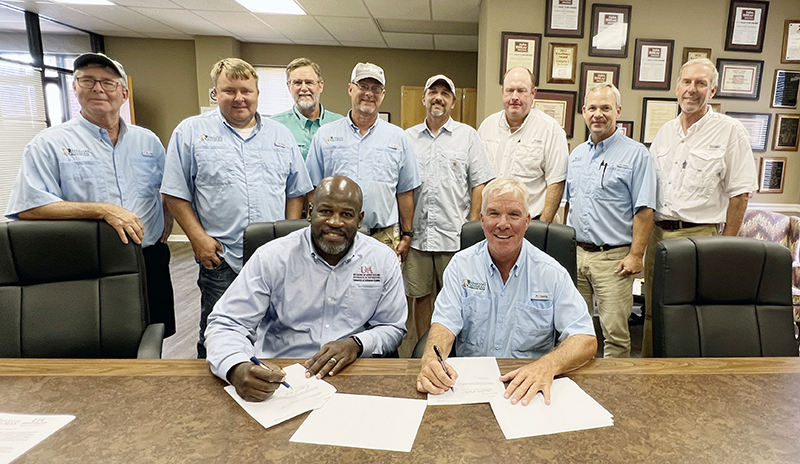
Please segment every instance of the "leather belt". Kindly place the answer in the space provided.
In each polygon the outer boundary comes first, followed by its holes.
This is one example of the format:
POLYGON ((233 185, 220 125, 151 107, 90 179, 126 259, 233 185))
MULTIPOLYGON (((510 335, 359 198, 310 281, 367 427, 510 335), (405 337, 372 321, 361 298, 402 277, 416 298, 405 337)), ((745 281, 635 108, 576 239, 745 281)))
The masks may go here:
POLYGON ((588 252, 593 252, 606 251, 618 248, 630 246, 630 244, 614 245, 596 245, 591 243, 585 242, 577 242, 577 245, 583 249, 588 252))
POLYGON ((705 224, 695 223, 684 221, 665 220, 667 221, 655 221, 655 224, 664 230, 676 230, 689 228, 709 225, 713 224, 705 224))
POLYGON ((374 227, 369 229, 369 235, 371 236, 386 229, 390 229, 394 227, 394 225, 390 225, 392 226, 384 227, 374 227))

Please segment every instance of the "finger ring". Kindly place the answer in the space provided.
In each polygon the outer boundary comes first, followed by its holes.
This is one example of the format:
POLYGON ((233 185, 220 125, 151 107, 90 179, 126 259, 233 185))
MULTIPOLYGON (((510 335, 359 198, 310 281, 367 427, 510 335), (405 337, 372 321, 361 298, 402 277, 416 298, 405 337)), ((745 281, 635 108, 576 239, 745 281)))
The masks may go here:
POLYGON ((334 365, 335 363, 336 365, 337 361, 335 357, 331 357, 329 361, 333 361, 334 365))

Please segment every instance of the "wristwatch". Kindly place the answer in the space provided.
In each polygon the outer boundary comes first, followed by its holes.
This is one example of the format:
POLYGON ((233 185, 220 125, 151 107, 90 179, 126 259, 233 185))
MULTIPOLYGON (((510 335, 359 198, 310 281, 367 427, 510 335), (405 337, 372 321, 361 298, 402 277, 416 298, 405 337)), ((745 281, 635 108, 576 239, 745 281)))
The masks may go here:
POLYGON ((360 339, 356 336, 352 336, 348 338, 351 338, 356 343, 359 349, 358 355, 360 358, 360 356, 363 352, 363 344, 360 339))
POLYGON ((413 238, 414 236, 414 235, 413 231, 401 231, 400 234, 401 238, 407 236, 413 238))

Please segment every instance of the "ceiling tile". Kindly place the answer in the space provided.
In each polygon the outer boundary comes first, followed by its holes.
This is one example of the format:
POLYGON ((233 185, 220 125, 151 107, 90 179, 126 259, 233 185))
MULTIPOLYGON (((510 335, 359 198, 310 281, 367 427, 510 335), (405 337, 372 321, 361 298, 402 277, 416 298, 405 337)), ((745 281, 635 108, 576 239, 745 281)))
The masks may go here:
POLYGON ((431 20, 430 5, 429 0, 364 0, 373 17, 380 18, 418 20, 431 20))
POLYGON ((478 23, 480 14, 480 0, 431 0, 432 14, 432 19, 442 21, 452 21, 478 23))
POLYGON ((319 16, 317 19, 320 23, 335 39, 344 44, 346 42, 362 42, 383 43, 383 38, 373 20, 364 18, 347 18, 319 16))
POLYGON ((442 35, 436 34, 434 37, 435 50, 465 51, 476 52, 478 51, 478 36, 446 35, 442 35))
POLYGON ((253 13, 260 19, 288 38, 295 42, 302 43, 309 43, 310 40, 320 40, 324 41, 335 42, 335 40, 320 24, 314 17, 309 16, 287 15, 277 15, 253 13))
POLYGON ((39 3, 37 12, 41 15, 48 17, 73 27, 100 34, 117 35, 116 32, 133 32, 128 28, 112 23, 65 6, 48 3, 39 3))
POLYGON ((157 33, 174 34, 180 32, 162 23, 124 7, 117 7, 81 5, 72 5, 71 7, 84 13, 117 25, 123 26, 127 29, 139 32, 148 35, 151 33, 157 33))
POLYGON ((183 9, 162 9, 140 8, 131 8, 131 9, 151 18, 159 21, 177 30, 190 35, 230 35, 230 32, 218 26, 190 11, 183 9))
POLYGON ((168 0, 108 0, 116 5, 129 7, 142 8, 181 8, 178 4, 168 0))
POLYGON ((265 42, 275 40, 275 43, 286 43, 281 41, 285 41, 287 38, 269 26, 249 12, 197 11, 194 12, 207 20, 212 22, 220 27, 232 32, 236 37, 260 37, 259 42, 265 42))
POLYGON ((390 48, 410 49, 429 50, 433 50, 433 35, 429 34, 390 33, 383 32, 383 35, 387 43, 390 48))
POLYGON ((351 47, 375 48, 388 48, 385 43, 381 42, 359 42, 341 41, 342 46, 351 47))
POLYGON ((239 36, 235 37, 241 42, 256 43, 260 43, 283 44, 291 44, 295 43, 289 39, 284 37, 276 39, 272 38, 268 39, 263 36, 239 36))
POLYGON ((369 18, 370 15, 362 0, 338 0, 334 1, 328 0, 296 0, 305 10, 309 15, 320 16, 356 17, 369 18))
POLYGON ((232 12, 250 12, 245 8, 234 0, 170 0, 183 8, 194 10, 223 11, 232 12))

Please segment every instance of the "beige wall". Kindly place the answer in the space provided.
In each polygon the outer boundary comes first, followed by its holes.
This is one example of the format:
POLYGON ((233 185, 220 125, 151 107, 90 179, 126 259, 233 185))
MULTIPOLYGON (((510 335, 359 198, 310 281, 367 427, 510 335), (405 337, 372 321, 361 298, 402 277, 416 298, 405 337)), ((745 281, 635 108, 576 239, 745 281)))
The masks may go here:
MULTIPOLYGON (((581 62, 620 64, 620 87, 623 105, 622 120, 634 120, 634 138, 640 138, 642 97, 675 97, 674 81, 669 91, 632 90, 632 80, 635 38, 674 39, 673 64, 673 81, 678 75, 684 47, 712 48, 712 62, 721 57, 732 59, 764 60, 760 100, 713 99, 714 103, 721 103, 722 111, 772 113, 782 112, 798 113, 797 109, 788 111, 770 108, 774 73, 775 69, 800 69, 798 65, 780 64, 780 52, 785 19, 796 19, 798 15, 798 0, 770 0, 763 54, 724 51, 729 1, 674 0, 659 2, 648 0, 629 0, 621 3, 632 5, 629 49, 628 58, 609 58, 588 56, 592 3, 610 3, 605 1, 587 2, 584 38, 543 37, 539 87, 545 89, 579 91, 579 80, 574 84, 547 84, 545 75, 548 63, 547 52, 549 42, 578 44, 578 74, 581 62)), ((478 106, 478 120, 503 108, 499 79, 501 36, 502 31, 543 33, 544 23, 545 0, 484 0, 481 5, 481 21, 479 33, 478 106)), ((788 156, 785 190, 783 194, 755 194, 750 203, 800 203, 800 155, 796 152, 768 152, 754 154, 757 159, 763 156, 788 156)), ((576 113, 574 137, 569 141, 572 148, 585 141, 585 125, 581 116, 576 113)))
POLYGON ((137 124, 152 129, 166 146, 174 128, 182 119, 198 113, 197 86, 195 75, 195 46, 192 40, 167 40, 106 37, 105 41, 107 54, 122 63, 133 82, 133 98, 137 124))
POLYGON ((384 69, 387 81, 386 96, 380 110, 391 113, 391 121, 399 125, 401 97, 400 87, 404 85, 415 86, 423 86, 428 77, 442 72, 452 78, 458 87, 476 87, 477 54, 469 52, 451 52, 404 50, 319 46, 308 46, 244 43, 242 47, 242 58, 255 65, 284 66, 294 58, 304 56, 318 63, 321 67, 325 83, 322 102, 325 107, 338 113, 344 114, 349 110, 351 105, 347 91, 347 84, 350 80, 352 70, 356 63, 368 61, 377 64, 384 69))

